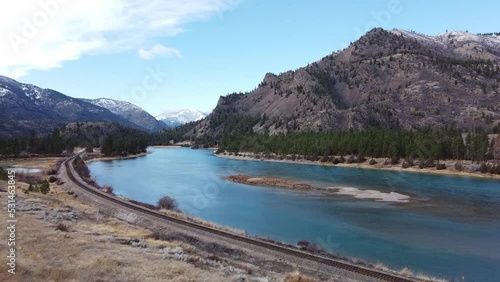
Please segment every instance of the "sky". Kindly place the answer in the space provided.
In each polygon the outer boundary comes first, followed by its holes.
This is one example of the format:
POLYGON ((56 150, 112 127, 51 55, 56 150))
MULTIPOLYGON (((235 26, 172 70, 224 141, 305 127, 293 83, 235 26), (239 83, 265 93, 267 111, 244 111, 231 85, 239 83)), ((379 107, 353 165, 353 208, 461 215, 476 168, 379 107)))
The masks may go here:
POLYGON ((45 88, 51 88, 69 96, 83 98, 109 98, 127 101, 138 105, 153 115, 186 108, 194 108, 209 113, 216 105, 219 97, 235 92, 250 92, 261 82, 267 72, 278 73, 299 68, 346 47, 374 27, 406 29, 430 35, 435 35, 454 30, 466 30, 473 33, 500 32, 500 1, 432 0, 353 0, 348 1, 316 0, 91 0, 84 1, 62 0, 16 1, 0 1, 0 36, 0 74, 45 88))

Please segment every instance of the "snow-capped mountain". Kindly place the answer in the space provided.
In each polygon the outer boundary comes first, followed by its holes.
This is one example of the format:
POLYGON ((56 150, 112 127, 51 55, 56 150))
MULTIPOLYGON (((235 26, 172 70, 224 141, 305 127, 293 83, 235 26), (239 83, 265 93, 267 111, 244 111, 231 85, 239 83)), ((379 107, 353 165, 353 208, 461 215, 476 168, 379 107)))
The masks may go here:
POLYGON ((389 31, 404 38, 413 40, 437 53, 448 56, 457 56, 496 60, 500 59, 500 53, 494 50, 500 50, 500 33, 493 33, 486 35, 475 34, 464 31, 450 31, 434 36, 398 29, 389 31))
POLYGON ((83 121, 110 121, 131 127, 144 129, 129 120, 113 113, 107 109, 87 102, 80 99, 70 97, 54 90, 41 88, 34 85, 21 83, 8 77, 0 76, 0 136, 6 136, 27 135, 32 130, 42 134, 51 132, 55 127, 59 127, 67 123, 83 121))
POLYGON ((185 109, 173 112, 169 112, 156 116, 156 118, 166 124, 167 126, 172 127, 178 126, 186 123, 194 121, 198 121, 206 117, 208 114, 200 111, 196 109, 185 109))
POLYGON ((116 100, 105 98, 100 98, 96 99, 81 99, 87 102, 91 103, 97 106, 102 107, 109 110, 113 113, 126 119, 134 123, 143 128, 147 129, 151 131, 157 131, 165 127, 164 123, 160 122, 147 112, 141 108, 129 102, 116 100))

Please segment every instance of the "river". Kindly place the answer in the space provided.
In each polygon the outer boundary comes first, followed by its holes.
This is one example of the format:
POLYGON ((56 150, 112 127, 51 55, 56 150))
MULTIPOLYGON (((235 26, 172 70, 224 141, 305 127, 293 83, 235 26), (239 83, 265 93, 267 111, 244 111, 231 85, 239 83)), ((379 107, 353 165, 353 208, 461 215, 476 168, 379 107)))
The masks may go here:
POLYGON ((293 243, 303 239, 335 253, 375 263, 380 262, 394 269, 409 268, 415 272, 450 279, 465 277, 465 281, 500 281, 500 181, 486 179, 352 168, 333 167, 252 161, 229 160, 216 157, 211 150, 193 150, 185 148, 149 148, 150 155, 133 159, 91 162, 89 168, 99 184, 112 186, 115 193, 137 200, 154 204, 163 194, 176 198, 180 209, 185 213, 227 226, 245 230, 248 234, 293 243), (256 176, 272 176, 296 179, 313 185, 325 187, 334 186, 350 187, 411 195, 412 201, 408 203, 390 203, 356 199, 350 196, 326 195, 321 192, 303 192, 252 186, 225 181, 222 177, 238 173, 256 176))

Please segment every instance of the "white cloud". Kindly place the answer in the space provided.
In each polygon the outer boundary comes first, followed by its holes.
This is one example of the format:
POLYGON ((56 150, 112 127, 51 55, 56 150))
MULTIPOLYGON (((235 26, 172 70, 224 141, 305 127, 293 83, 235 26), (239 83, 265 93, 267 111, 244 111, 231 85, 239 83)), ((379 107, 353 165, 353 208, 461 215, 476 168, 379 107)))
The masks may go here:
POLYGON ((166 47, 162 45, 158 44, 157 44, 152 47, 152 48, 148 50, 142 49, 142 48, 138 50, 138 54, 140 58, 147 60, 154 58, 156 56, 171 56, 182 57, 182 56, 181 52, 177 49, 169 47, 166 47))
MULTIPOLYGON (((185 25, 190 22, 207 19, 224 12, 238 4, 240 0, 151 0, 147 1, 131 0, 94 0, 80 1, 58 0, 41 0, 36 2, 20 1, 0 1, 0 10, 4 12, 0 18, 0 74, 17 77, 34 70, 44 70, 59 67, 64 61, 77 60, 83 55, 120 52, 137 49, 150 42, 163 37, 174 36, 184 31, 185 25)), ((181 55, 177 49, 156 45, 149 50, 140 49, 145 57, 153 57, 157 55, 181 55)))

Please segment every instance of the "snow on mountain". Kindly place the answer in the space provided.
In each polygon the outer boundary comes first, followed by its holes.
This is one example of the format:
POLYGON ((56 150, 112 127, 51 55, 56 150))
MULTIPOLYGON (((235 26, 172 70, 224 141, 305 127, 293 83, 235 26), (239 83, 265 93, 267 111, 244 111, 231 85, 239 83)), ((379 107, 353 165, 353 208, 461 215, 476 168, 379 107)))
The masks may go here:
POLYGON ((110 99, 108 98, 99 98, 97 99, 84 99, 84 100, 93 104, 107 109, 116 114, 119 114, 128 111, 144 111, 143 109, 129 102, 110 99))
POLYGON ((143 128, 125 118, 113 113, 109 110, 85 101, 68 96, 54 90, 39 87, 34 85, 22 83, 4 76, 0 76, 0 136, 13 136, 28 135, 33 129, 38 134, 46 134, 52 132, 53 129, 68 123, 83 121, 109 121, 121 124, 125 126, 143 129, 143 128))
POLYGON ((410 31, 394 29, 389 32, 397 35, 417 41, 427 47, 437 50, 443 50, 445 51, 444 55, 461 55, 467 57, 486 59, 500 59, 500 54, 495 52, 484 52, 485 49, 492 50, 496 50, 500 49, 500 37, 499 33, 496 33, 488 35, 475 34, 464 31, 452 31, 434 36, 426 35, 410 31))
POLYGON ((161 129, 165 127, 164 124, 159 121, 147 112, 138 106, 131 103, 130 102, 115 100, 107 98, 99 98, 97 99, 81 99, 87 102, 91 103, 97 106, 107 109, 113 113, 126 119, 138 125, 151 131, 156 131, 161 129))
POLYGON ((194 121, 198 121, 206 117, 208 114, 200 111, 196 109, 184 109, 177 111, 171 112, 167 112, 156 116, 156 120, 157 119, 163 122, 168 126, 172 127, 184 124, 190 122, 194 121))

